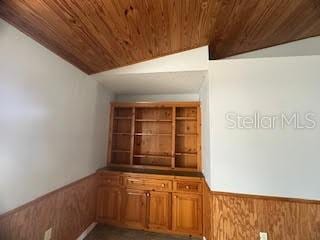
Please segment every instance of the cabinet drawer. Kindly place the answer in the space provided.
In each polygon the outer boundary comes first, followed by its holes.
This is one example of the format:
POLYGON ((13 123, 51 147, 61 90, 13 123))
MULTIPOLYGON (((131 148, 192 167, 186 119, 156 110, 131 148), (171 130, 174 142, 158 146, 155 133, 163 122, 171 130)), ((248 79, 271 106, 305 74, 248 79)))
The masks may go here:
POLYGON ((202 193, 202 182, 191 181, 183 180, 177 180, 175 181, 174 182, 174 191, 177 192, 195 193, 202 193))
POLYGON ((168 180, 152 179, 146 179, 134 177, 126 177, 125 181, 125 185, 129 188, 140 189, 138 190, 165 191, 172 191, 172 181, 168 180))
POLYGON ((122 177, 119 175, 109 174, 111 175, 104 173, 100 174, 99 175, 99 184, 102 185, 119 186, 123 185, 122 184, 122 177))

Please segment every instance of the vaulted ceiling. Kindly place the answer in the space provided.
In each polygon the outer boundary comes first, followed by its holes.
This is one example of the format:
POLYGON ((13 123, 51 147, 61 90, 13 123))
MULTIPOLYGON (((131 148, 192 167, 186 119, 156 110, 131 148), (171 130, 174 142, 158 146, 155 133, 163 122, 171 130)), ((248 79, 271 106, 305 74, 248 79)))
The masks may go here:
POLYGON ((0 0, 0 17, 16 27, 49 49, 87 73, 91 74, 139 62, 205 45, 209 45, 211 59, 220 59, 241 53, 276 45, 309 37, 320 35, 320 0, 315 0, 0 0))

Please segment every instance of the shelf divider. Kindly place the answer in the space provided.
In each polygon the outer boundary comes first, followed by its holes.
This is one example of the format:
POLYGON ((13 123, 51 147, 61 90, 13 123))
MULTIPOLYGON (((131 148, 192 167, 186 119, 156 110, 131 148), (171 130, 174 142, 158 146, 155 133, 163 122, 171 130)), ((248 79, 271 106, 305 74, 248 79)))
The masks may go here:
POLYGON ((136 136, 170 136, 173 134, 165 133, 135 133, 136 136))
POLYGON ((199 134, 195 133, 187 133, 183 134, 176 134, 177 137, 181 137, 190 136, 196 136, 199 134))
POLYGON ((179 156, 184 155, 190 155, 194 156, 198 154, 195 152, 177 152, 174 154, 179 156))
POLYGON ((138 158, 142 158, 144 157, 149 158, 147 157, 152 158, 158 158, 156 157, 161 158, 172 158, 172 156, 168 155, 151 154, 150 154, 134 154, 133 156, 138 158))
POLYGON ((137 119, 134 121, 141 122, 171 122, 174 120, 166 120, 152 119, 137 119))
POLYGON ((195 121, 198 119, 195 117, 176 117, 176 120, 184 120, 195 121))
POLYGON ((134 150, 134 146, 135 134, 134 136, 135 130, 135 113, 136 109, 134 106, 132 109, 132 113, 131 130, 131 138, 130 155, 130 164, 132 167, 133 163, 133 158, 134 150))
POLYGON ((203 169, 201 169, 202 164, 201 151, 201 111, 200 106, 197 106, 197 169, 199 172, 203 169))
POLYGON ((176 120, 175 122, 176 116, 176 108, 174 105, 172 108, 172 157, 173 155, 171 162, 171 168, 174 169, 175 167, 175 148, 176 132, 176 120))

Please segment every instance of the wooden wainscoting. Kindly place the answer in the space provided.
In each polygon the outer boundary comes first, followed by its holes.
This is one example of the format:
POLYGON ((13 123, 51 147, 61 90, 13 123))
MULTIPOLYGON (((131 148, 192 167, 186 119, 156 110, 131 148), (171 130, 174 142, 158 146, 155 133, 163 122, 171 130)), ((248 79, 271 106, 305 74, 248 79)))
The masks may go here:
POLYGON ((94 174, 80 180, 55 191, 14 210, 9 212, 4 215, 0 216, 0 240, 42 240, 45 232, 48 228, 52 227, 52 240, 71 240, 75 239, 91 224, 95 221, 96 209, 96 200, 97 182, 94 174))
POLYGON ((206 238, 208 240, 212 240, 213 238, 212 234, 213 232, 213 213, 212 209, 213 209, 212 203, 213 198, 212 197, 212 193, 210 189, 207 184, 204 184, 203 203, 203 234, 206 238))
POLYGON ((320 240, 320 201, 313 201, 272 197, 258 196, 216 192, 211 192, 211 199, 207 191, 208 199, 204 200, 205 204, 204 209, 205 218, 204 231, 207 240, 255 240, 259 239, 259 232, 263 231, 268 233, 268 239, 273 240, 320 240))
MULTIPOLYGON (((203 233, 207 240, 255 240, 259 239, 259 231, 266 231, 270 240, 320 240, 320 201, 312 201, 271 197, 236 194, 231 193, 211 192, 207 185, 204 187, 203 208, 204 212, 203 221, 203 233)), ((77 238, 96 218, 96 200, 97 186, 96 175, 92 175, 87 177, 44 196, 4 215, 0 216, 0 240, 42 240, 46 229, 53 227, 52 240, 72 240, 77 238)))

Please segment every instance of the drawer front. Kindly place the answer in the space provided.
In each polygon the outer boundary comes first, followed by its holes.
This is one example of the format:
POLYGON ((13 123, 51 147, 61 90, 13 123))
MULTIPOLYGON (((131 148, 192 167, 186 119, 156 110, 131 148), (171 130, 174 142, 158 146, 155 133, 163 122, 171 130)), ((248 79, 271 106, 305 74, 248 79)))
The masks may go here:
POLYGON ((183 180, 178 180, 174 181, 174 191, 177 192, 195 193, 202 193, 203 190, 202 185, 203 187, 202 182, 191 181, 183 180))
POLYGON ((99 184, 102 185, 119 186, 123 185, 122 184, 122 177, 119 175, 109 174, 111 175, 107 174, 100 174, 99 177, 99 184))
POLYGON ((168 180, 152 179, 146 179, 134 177, 126 177, 125 182, 126 187, 136 189, 142 190, 161 191, 172 191, 172 181, 168 180))

